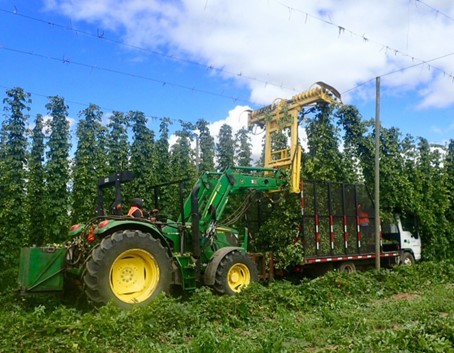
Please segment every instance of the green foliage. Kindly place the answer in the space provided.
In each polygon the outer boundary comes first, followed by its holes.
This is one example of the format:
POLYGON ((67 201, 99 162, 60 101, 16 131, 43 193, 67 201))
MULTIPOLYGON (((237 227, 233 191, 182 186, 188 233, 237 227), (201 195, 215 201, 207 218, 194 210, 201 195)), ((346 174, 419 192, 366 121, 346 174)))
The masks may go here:
POLYGON ((17 241, 24 244, 28 238, 28 227, 26 185, 27 148, 28 144, 26 134, 26 127, 29 116, 23 113, 30 109, 28 105, 31 103, 30 94, 25 92, 20 88, 14 88, 6 92, 7 96, 3 101, 4 105, 4 114, 5 120, 3 125, 2 140, 2 158, 0 170, 2 175, 0 179, 2 208, 0 215, 0 227, 1 231, 0 238, 0 266, 5 261, 13 260, 9 257, 17 256, 17 251, 14 245, 17 241))
POLYGON ((195 128, 199 130, 199 137, 198 135, 200 150, 200 158, 198 167, 198 171, 199 175, 207 171, 214 171, 214 145, 215 147, 214 138, 210 134, 207 121, 203 119, 199 119, 195 124, 195 128))
MULTIPOLYGON (((121 112, 115 111, 109 116, 109 121, 107 125, 107 129, 103 128, 100 132, 101 136, 101 131, 107 133, 105 137, 105 156, 106 161, 104 166, 106 171, 105 174, 99 174, 95 177, 101 177, 113 174, 117 172, 130 170, 129 162, 130 148, 128 137, 128 125, 129 127, 128 116, 121 112)), ((115 197, 115 191, 109 188, 104 190, 104 194, 106 202, 105 207, 107 212, 111 212, 110 208, 115 197)), ((123 198, 122 202, 125 206, 125 201, 129 201, 131 194, 128 185, 123 188, 123 198)), ((96 199, 92 197, 93 201, 96 199)))
POLYGON ((288 147, 288 139, 289 129, 285 129, 281 130, 278 130, 272 134, 271 139, 271 151, 274 152, 285 149, 288 147))
MULTIPOLYGON (((157 160, 156 167, 156 172, 158 184, 164 183, 175 180, 171 167, 169 139, 169 126, 172 122, 168 117, 161 120, 159 132, 160 132, 160 136, 156 143, 157 160)), ((159 199, 156 205, 153 202, 153 208, 157 207, 167 211, 172 209, 172 205, 176 203, 174 198, 175 196, 175 190, 176 186, 165 187, 159 188, 159 199)))
POLYGON ((273 199, 266 204, 267 210, 262 210, 262 214, 264 221, 254 238, 251 245, 256 251, 265 252, 272 251, 277 260, 277 266, 284 269, 290 266, 299 264, 304 260, 302 242, 295 241, 298 237, 298 229, 300 221, 300 214, 299 199, 294 195, 284 192, 273 195, 273 199))
POLYGON ((68 214, 70 199, 70 194, 68 188, 68 184, 70 180, 69 155, 71 144, 69 140, 69 135, 68 108, 65 103, 63 98, 57 96, 49 97, 49 103, 45 105, 51 118, 47 126, 49 135, 47 144, 48 148, 46 155, 47 162, 45 167, 46 173, 46 190, 47 194, 45 199, 46 219, 46 242, 60 242, 66 237, 67 231, 70 221, 68 214))
POLYGON ((46 191, 45 184, 42 182, 45 180, 44 157, 45 150, 44 137, 44 123, 42 115, 38 114, 35 121, 35 125, 32 131, 31 139, 32 146, 29 159, 28 202, 31 229, 34 229, 29 234, 28 238, 29 244, 43 245, 44 241, 44 236, 46 232, 45 223, 45 219, 46 213, 42 202, 46 196, 46 191))
POLYGON ((444 234, 445 230, 449 229, 447 216, 450 209, 448 174, 444 172, 443 160, 437 150, 432 150, 427 140, 420 138, 417 148, 419 153, 414 172, 410 176, 412 183, 412 187, 415 192, 412 200, 413 204, 413 209, 420 222, 423 239, 427 245, 425 251, 427 258, 445 258, 454 255, 454 250, 450 246, 453 242, 444 234))
MULTIPOLYGON (((175 132, 177 139, 176 143, 171 148, 171 155, 170 159, 171 163, 172 176, 171 181, 174 180, 189 179, 190 181, 184 184, 183 191, 183 195, 189 195, 193 184, 197 176, 194 152, 191 148, 191 140, 193 137, 193 128, 192 124, 188 124, 182 123, 182 129, 175 132)), ((171 195, 173 202, 170 209, 165 212, 173 218, 176 219, 179 214, 178 190, 174 188, 171 191, 171 195)))
POLYGON ((96 205, 96 198, 92 196, 97 194, 97 182, 99 177, 107 174, 105 155, 105 149, 102 143, 101 137, 105 128, 101 125, 102 117, 102 113, 99 107, 93 104, 79 113, 80 119, 76 133, 78 140, 78 145, 75 152, 73 172, 73 189, 72 193, 73 199, 73 206, 72 223, 76 223, 82 219, 89 219, 95 215, 96 205))
POLYGON ((252 160, 252 145, 250 136, 248 130, 244 128, 240 128, 235 135, 235 164, 239 166, 251 166, 252 160))
POLYGON ((343 138, 345 155, 354 169, 354 173, 357 181, 363 181, 367 178, 368 181, 373 180, 373 166, 372 164, 374 152, 374 142, 372 138, 368 133, 374 123, 370 120, 365 122, 356 107, 349 105, 342 105, 334 114, 334 116, 337 120, 337 124, 342 127, 344 134, 343 138))
MULTIPOLYGON (((383 209, 388 210, 394 210, 402 207, 408 194, 405 192, 411 188, 408 178, 408 174, 403 172, 404 160, 402 149, 402 143, 399 130, 395 128, 390 128, 388 129, 382 128, 381 135, 380 168, 380 178, 381 204, 383 209)), ((373 178, 368 182, 373 190, 373 178)))
POLYGON ((156 156, 154 136, 154 132, 147 127, 147 117, 141 112, 129 112, 128 117, 132 124, 133 142, 131 147, 130 166, 131 170, 134 172, 135 178, 130 187, 133 190, 134 194, 129 196, 126 201, 133 197, 138 197, 145 200, 145 205, 151 205, 151 197, 152 193, 151 186, 156 183, 157 178, 155 174, 155 169, 154 164, 156 160, 156 156))
MULTIPOLYGON (((448 225, 452 219, 452 197, 453 193, 452 164, 452 153, 449 148, 446 156, 442 155, 423 138, 415 139, 409 135, 403 137, 397 128, 381 128, 380 149, 380 202, 382 215, 386 216, 394 212, 399 212, 404 214, 415 215, 419 221, 425 258, 449 258, 454 255, 453 238, 453 230, 448 225)), ((346 155, 354 161, 358 179, 366 182, 372 191, 374 188, 374 146, 375 132, 372 128, 372 121, 363 121, 356 108, 349 106, 343 106, 335 114, 339 124, 344 131, 344 145, 346 155)))
POLYGON ((450 262, 427 262, 413 266, 351 274, 331 272, 314 280, 303 279, 291 282, 282 280, 265 284, 254 284, 235 297, 214 295, 208 288, 200 288, 187 298, 160 296, 147 307, 138 307, 128 311, 120 310, 111 304, 93 310, 73 299, 69 301, 54 297, 18 297, 13 294, 15 271, 11 270, 0 272, 1 295, 0 300, 0 348, 6 352, 151 352, 282 352, 453 352, 454 336, 454 264, 450 262))
POLYGON ((169 126, 172 122, 169 118, 165 118, 161 121, 159 130, 160 134, 160 139, 156 142, 156 146, 158 157, 157 166, 158 180, 160 183, 168 181, 171 177, 170 155, 169 136, 169 126))
POLYGON ((307 117, 307 128, 308 150, 303 156, 303 176, 308 180, 328 181, 351 182, 355 180, 355 175, 353 165, 340 150, 340 132, 333 123, 333 117, 332 116, 334 107, 326 104, 318 104, 314 117, 307 117))
MULTIPOLYGON (((1 199, 6 199, 7 195, 7 187, 8 189, 7 176, 8 170, 9 168, 6 162, 7 144, 7 125, 5 121, 3 121, 1 126, 0 135, 0 195, 1 199)), ((7 225, 5 219, 5 215, 1 208, 0 213, 0 226, 3 230, 7 225)), ((0 240, 2 244, 9 241, 4 235, 0 235, 0 240)), ((8 251, 4 252, 7 253, 8 251)))
POLYGON ((232 166, 233 166, 234 162, 235 147, 235 143, 233 139, 233 131, 231 127, 227 124, 223 124, 220 129, 218 137, 219 141, 216 146, 217 168, 218 171, 223 171, 232 166))
MULTIPOLYGON (((449 202, 448 208, 446 212, 446 218, 450 225, 454 224, 454 139, 451 139, 448 146, 448 151, 445 162, 446 174, 447 174, 446 178, 447 194, 449 202)), ((454 247, 454 227, 450 226, 452 227, 448 227, 446 238, 450 240, 450 248, 453 249, 454 247)))
MULTIPOLYGON (((96 198, 96 182, 98 178, 120 170, 133 170, 136 180, 123 186, 125 207, 132 196, 145 198, 146 207, 158 207, 172 219, 179 215, 179 192, 176 186, 159 188, 160 197, 156 202, 153 185, 181 179, 188 179, 183 188, 183 195, 188 196, 199 170, 212 170, 214 152, 220 169, 234 164, 249 165, 251 156, 249 135, 246 130, 240 130, 233 139, 231 128, 226 125, 221 128, 218 145, 214 146, 207 121, 200 119, 196 124, 180 122, 181 128, 176 131, 177 141, 173 146, 169 146, 169 118, 160 119, 160 138, 155 142, 155 132, 150 129, 147 117, 142 112, 113 112, 107 127, 102 126, 102 111, 93 104, 83 111, 75 136, 77 148, 72 159, 67 108, 62 97, 50 97, 46 106, 50 119, 46 125, 38 114, 31 136, 29 152, 27 124, 30 96, 18 87, 7 92, 4 101, 4 118, 0 132, 0 195, 3 206, 0 212, 0 240, 2 261, 16 260, 18 244, 57 242, 65 238, 70 221, 84 221, 93 214, 96 198), (198 166, 193 147, 196 128, 199 133, 201 156, 198 166), (127 135, 132 129, 131 142, 127 135)), ((381 170, 381 210, 384 217, 395 211, 417 215, 426 258, 448 258, 454 255, 454 230, 449 226, 454 220, 454 156, 454 142, 450 141, 446 154, 433 147, 425 139, 401 135, 399 130, 391 127, 381 130, 380 166, 381 170)), ((304 119, 308 137, 308 148, 303 155, 302 166, 303 179, 356 182, 365 182, 373 191, 374 159, 374 131, 372 121, 363 119, 355 107, 319 105, 305 112, 304 119)), ((270 235, 262 238, 260 246, 277 252, 279 257, 292 264, 300 250, 293 243, 294 220, 285 214, 279 221, 262 217, 262 221, 267 220, 270 235)), ((273 133, 272 149, 276 151, 288 145, 286 129, 273 133)), ((227 210, 235 210, 242 201, 242 194, 231 198, 227 210)), ((106 192, 106 204, 113 200, 113 193, 106 192)), ((298 205, 291 213, 298 214, 298 205)))
POLYGON ((128 119, 122 112, 114 111, 109 118, 109 122, 107 125, 109 132, 106 144, 107 152, 107 162, 109 167, 108 174, 128 170, 129 166, 128 156, 129 158, 129 149, 128 134, 127 130, 128 126, 128 119))

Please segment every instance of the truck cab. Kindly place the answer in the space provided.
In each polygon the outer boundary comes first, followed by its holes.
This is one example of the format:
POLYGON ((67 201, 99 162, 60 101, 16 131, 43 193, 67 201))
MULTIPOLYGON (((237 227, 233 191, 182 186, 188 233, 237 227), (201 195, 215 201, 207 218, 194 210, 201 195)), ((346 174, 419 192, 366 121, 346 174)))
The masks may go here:
POLYGON ((405 264, 411 264, 421 259, 421 240, 418 231, 417 223, 413 217, 407 217, 397 214, 390 220, 383 222, 382 228, 383 246, 383 251, 400 251, 400 263, 405 264))

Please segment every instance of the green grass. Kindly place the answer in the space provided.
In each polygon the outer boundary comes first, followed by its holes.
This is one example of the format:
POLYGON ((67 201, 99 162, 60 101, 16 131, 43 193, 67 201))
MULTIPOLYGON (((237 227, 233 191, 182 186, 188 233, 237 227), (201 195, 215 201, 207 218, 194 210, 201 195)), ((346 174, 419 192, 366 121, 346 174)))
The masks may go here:
POLYGON ((330 273, 314 280, 303 280, 299 282, 278 281, 263 285, 255 284, 236 297, 215 296, 206 288, 199 289, 194 294, 184 298, 164 296, 158 297, 149 307, 123 311, 111 305, 95 309, 88 306, 82 297, 18 297, 13 293, 16 272, 11 270, 0 273, 1 294, 0 301, 0 352, 257 352, 454 352, 454 266, 452 262, 431 263, 427 262, 413 267, 400 267, 393 270, 374 271, 350 274, 330 273))

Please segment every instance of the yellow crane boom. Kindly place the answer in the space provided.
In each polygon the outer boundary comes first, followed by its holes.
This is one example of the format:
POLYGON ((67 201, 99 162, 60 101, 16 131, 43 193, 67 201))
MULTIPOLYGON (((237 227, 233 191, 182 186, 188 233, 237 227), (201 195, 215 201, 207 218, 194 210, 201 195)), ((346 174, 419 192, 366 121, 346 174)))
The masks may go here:
POLYGON ((248 128, 258 126, 265 129, 265 168, 273 168, 290 169, 290 174, 291 180, 290 191, 296 193, 300 191, 300 179, 301 157, 302 150, 298 140, 298 118, 301 111, 302 107, 320 102, 333 103, 341 103, 341 95, 334 87, 322 82, 317 82, 309 89, 294 96, 289 100, 282 99, 272 104, 250 112, 248 119, 248 128), (290 133, 290 146, 284 149, 272 151, 272 138, 273 134, 284 129, 289 129, 290 133))

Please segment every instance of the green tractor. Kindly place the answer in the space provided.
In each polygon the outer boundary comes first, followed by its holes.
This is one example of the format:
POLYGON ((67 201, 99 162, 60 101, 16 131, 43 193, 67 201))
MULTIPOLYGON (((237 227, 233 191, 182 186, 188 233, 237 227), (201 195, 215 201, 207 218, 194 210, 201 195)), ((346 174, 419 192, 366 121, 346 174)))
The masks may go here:
POLYGON ((90 301, 97 304, 103 304, 112 301, 120 307, 128 308, 134 305, 146 305, 161 292, 169 292, 172 286, 177 286, 186 291, 191 291, 201 285, 210 286, 216 293, 233 295, 258 279, 257 265, 248 253, 248 231, 239 232, 235 229, 218 224, 231 195, 242 191, 277 191, 286 184, 286 176, 278 169, 266 168, 234 167, 222 173, 204 173, 196 182, 191 193, 185 200, 181 192, 183 181, 157 185, 155 191, 158 187, 175 183, 180 185, 180 214, 177 220, 171 220, 164 217, 152 218, 133 218, 121 214, 121 185, 132 180, 134 176, 129 172, 120 172, 99 180, 97 216, 85 223, 73 225, 69 232, 70 240, 67 244, 55 247, 30 247, 22 249, 19 273, 20 293, 36 293, 62 291, 66 277, 77 278, 83 285, 84 291, 90 301), (115 186, 115 200, 110 210, 105 211, 103 189, 110 186, 115 186))

